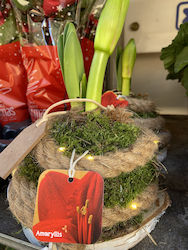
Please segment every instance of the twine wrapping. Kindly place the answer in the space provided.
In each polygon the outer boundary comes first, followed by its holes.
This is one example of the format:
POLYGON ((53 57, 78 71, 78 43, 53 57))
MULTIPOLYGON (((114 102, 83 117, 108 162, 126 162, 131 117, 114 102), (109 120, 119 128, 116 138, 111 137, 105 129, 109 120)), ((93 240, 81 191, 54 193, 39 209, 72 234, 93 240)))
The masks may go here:
MULTIPOLYGON (((151 159, 158 148, 157 142, 158 138, 152 131, 147 129, 142 131, 142 133, 134 144, 128 148, 114 152, 107 153, 102 156, 95 156, 93 161, 89 161, 85 158, 82 158, 77 165, 77 170, 89 170, 96 171, 105 178, 110 177, 115 177, 119 175, 123 172, 130 172, 140 166, 144 166, 151 159)), ((35 203, 37 189, 33 183, 29 182, 23 177, 19 176, 18 169, 13 176, 10 186, 8 199, 10 208, 11 211, 18 220, 25 226, 30 228, 32 227, 35 203)), ((149 208, 157 198, 158 189, 157 184, 151 184, 140 194, 136 197, 135 202, 140 204, 137 210, 133 210, 129 207, 123 208, 118 207, 112 208, 104 208, 103 213, 103 227, 109 227, 119 222, 127 220, 134 216, 138 215, 142 211, 149 208)), ((34 150, 37 161, 44 169, 68 169, 69 165, 70 159, 59 152, 58 147, 53 139, 52 139, 47 132, 47 136, 41 140, 34 150)), ((111 107, 102 110, 112 119, 124 123, 130 122, 134 123, 134 121, 130 119, 131 113, 124 109, 115 109, 111 107)), ((40 123, 49 119, 47 118, 56 115, 54 114, 47 114, 49 110, 48 110, 42 120, 38 124, 40 127, 40 123)), ((49 123, 49 130, 50 126, 51 121, 49 123)))
MULTIPOLYGON (((139 136, 137 140, 133 145, 128 148, 114 152, 110 152, 105 154, 101 156, 94 156, 93 161, 89 161, 87 158, 83 158, 78 162, 77 166, 77 170, 87 170, 96 171, 100 174, 105 178, 110 177, 115 177, 119 175, 123 172, 128 172, 132 171, 138 167, 143 166, 150 160, 151 160, 158 148, 156 141, 160 139, 150 130, 143 130, 143 133, 139 136)), ((55 142, 48 134, 36 147, 35 156, 40 165, 45 169, 60 169, 58 168, 68 169, 70 159, 64 155, 58 150, 59 146, 55 142)), ((130 112, 128 112, 124 109, 121 108, 117 109, 108 109, 105 112, 110 118, 116 121, 119 121, 123 123, 132 122, 130 118, 130 112)), ((85 118, 79 115, 78 119, 83 119, 85 118)), ((73 113, 68 113, 71 115, 73 113)), ((50 124, 49 127, 50 130, 50 124)))
POLYGON ((138 98, 128 97, 126 97, 126 99, 128 102, 129 103, 128 108, 133 111, 136 112, 140 113, 145 112, 154 112, 156 111, 156 107, 154 103, 151 100, 138 98))
MULTIPOLYGON (((25 178, 20 176, 18 169, 13 176, 9 189, 9 193, 8 197, 9 205, 11 211, 16 218, 25 226, 29 228, 32 228, 35 205, 35 202, 37 190, 36 186, 32 182, 28 182, 25 178)), ((155 184, 151 184, 140 194, 137 196, 133 202, 139 204, 137 210, 133 210, 129 207, 123 208, 118 207, 112 208, 105 208, 104 206, 103 213, 103 222, 102 226, 105 227, 112 226, 118 222, 125 221, 129 219, 133 216, 137 215, 142 211, 149 208, 157 198, 158 190, 158 186, 155 184)))

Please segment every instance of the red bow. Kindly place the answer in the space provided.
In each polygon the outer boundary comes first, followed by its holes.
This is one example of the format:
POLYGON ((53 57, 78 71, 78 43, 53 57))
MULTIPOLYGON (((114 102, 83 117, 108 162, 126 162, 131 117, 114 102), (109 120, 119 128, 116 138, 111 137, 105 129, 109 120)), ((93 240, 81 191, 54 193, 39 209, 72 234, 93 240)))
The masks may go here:
POLYGON ((116 94, 115 93, 111 91, 109 91, 105 92, 102 96, 102 98, 101 102, 103 106, 107 107, 109 105, 113 105, 115 107, 127 107, 128 105, 128 101, 122 98, 120 98, 118 99, 116 94))
POLYGON ((49 15, 58 11, 58 6, 60 6, 60 10, 62 7, 62 9, 68 7, 68 5, 71 5, 77 1, 78 0, 44 0, 43 3, 43 8, 45 15, 49 16, 49 15))

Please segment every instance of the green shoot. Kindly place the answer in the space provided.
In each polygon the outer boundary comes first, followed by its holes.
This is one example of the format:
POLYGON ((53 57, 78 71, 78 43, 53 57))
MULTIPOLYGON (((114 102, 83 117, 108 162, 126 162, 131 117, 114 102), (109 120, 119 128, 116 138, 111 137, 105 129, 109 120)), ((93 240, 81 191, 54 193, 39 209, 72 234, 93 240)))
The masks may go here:
MULTIPOLYGON (((104 78, 106 67, 109 57, 112 53, 118 41, 122 31, 127 11, 129 4, 129 0, 107 0, 98 22, 94 44, 95 51, 90 70, 88 81, 88 85, 87 89, 86 98, 94 100, 100 103, 101 101, 102 90, 104 78)), ((92 110, 96 108, 96 105, 91 103, 86 103, 86 111, 92 110)))
MULTIPOLYGON (((68 95, 70 99, 75 98, 84 97, 86 96, 82 96, 86 91, 86 78, 84 78, 84 74, 85 74, 83 58, 82 51, 80 45, 74 25, 75 24, 69 23, 67 23, 64 30, 64 33, 59 37, 57 46, 58 50, 58 54, 60 61, 61 68, 66 88, 68 95), (82 89, 83 93, 79 91, 82 89), (82 88, 80 87, 82 84, 82 88)), ((71 107, 81 105, 76 103, 70 105, 73 106, 71 107)))

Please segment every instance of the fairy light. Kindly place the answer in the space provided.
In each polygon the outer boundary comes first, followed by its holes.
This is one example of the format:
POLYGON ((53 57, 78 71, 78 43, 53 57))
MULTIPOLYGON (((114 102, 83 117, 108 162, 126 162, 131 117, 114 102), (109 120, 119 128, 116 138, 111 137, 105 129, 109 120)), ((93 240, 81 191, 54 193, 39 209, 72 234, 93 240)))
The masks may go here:
POLYGON ((130 205, 131 209, 136 210, 138 207, 136 203, 133 203, 130 205))
POLYGON ((160 142, 157 140, 155 140, 154 143, 157 144, 160 142))
POLYGON ((58 150, 59 152, 63 152, 67 149, 64 147, 59 147, 58 150))
POLYGON ((86 158, 91 161, 95 159, 94 158, 92 155, 87 155, 86 158))

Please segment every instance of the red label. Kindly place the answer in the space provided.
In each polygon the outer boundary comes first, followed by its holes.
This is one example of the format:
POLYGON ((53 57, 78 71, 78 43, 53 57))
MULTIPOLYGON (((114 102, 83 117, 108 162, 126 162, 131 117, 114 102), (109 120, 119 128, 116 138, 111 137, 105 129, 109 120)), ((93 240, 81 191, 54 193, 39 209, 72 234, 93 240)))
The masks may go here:
POLYGON ((75 243, 92 244, 96 242, 101 234, 102 222, 103 192, 103 179, 97 172, 76 171, 75 175, 72 182, 69 182, 68 171, 66 170, 47 170, 40 176, 39 182, 34 216, 33 229, 34 236, 40 241, 53 242, 75 243))

